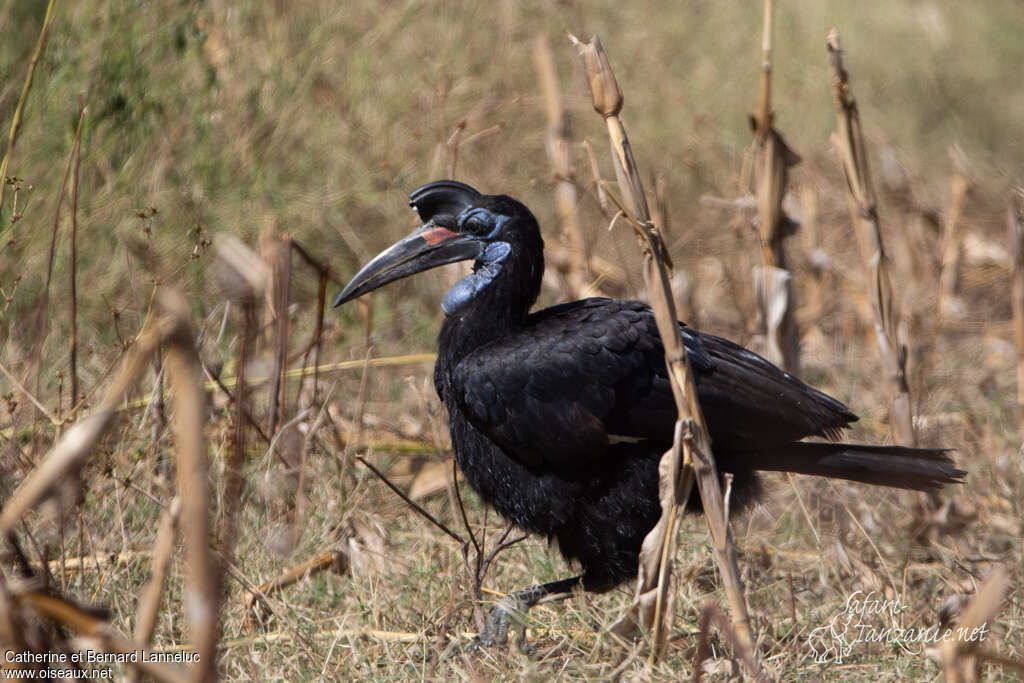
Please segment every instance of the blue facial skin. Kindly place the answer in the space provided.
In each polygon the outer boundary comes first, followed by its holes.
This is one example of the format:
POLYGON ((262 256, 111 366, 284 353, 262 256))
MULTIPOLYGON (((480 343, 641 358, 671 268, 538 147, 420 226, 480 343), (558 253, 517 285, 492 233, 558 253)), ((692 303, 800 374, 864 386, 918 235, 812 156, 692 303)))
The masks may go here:
POLYGON ((481 291, 492 282, 495 277, 500 273, 505 260, 511 252, 511 246, 505 242, 494 242, 487 246, 474 265, 474 272, 456 283, 447 293, 442 302, 442 310, 446 316, 450 316, 458 312, 461 307, 470 301, 481 291))
MULTIPOLYGON (((509 219, 505 215, 495 214, 488 210, 483 208, 473 208, 465 211, 458 217, 457 222, 460 232, 467 232, 467 223, 473 222, 488 227, 492 228, 489 233, 483 236, 483 239, 489 239, 495 237, 509 219)), ((469 229, 468 231, 478 235, 479 229, 469 229)))
MULTIPOLYGON (((486 247, 474 264, 474 272, 456 283, 447 293, 442 302, 442 310, 446 316, 451 316, 487 286, 501 271, 504 262, 512 249, 507 242, 492 242, 486 247)), ((495 238, 509 217, 496 214, 484 208, 472 208, 460 215, 457 222, 461 233, 465 231, 468 222, 481 223, 485 226, 493 226, 489 233, 480 238, 486 240, 495 238)), ((478 233, 477 229, 469 232, 478 233)))

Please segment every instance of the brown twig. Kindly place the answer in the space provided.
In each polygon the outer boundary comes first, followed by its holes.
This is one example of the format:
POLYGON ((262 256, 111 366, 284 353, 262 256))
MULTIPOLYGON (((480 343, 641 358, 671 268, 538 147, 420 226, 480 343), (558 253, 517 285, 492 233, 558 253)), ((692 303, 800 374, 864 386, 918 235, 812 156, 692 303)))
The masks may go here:
POLYGON ((1013 256, 1013 280, 1011 298, 1015 341, 1017 349, 1017 401, 1021 433, 1024 434, 1024 187, 1018 187, 1011 193, 1007 214, 1009 239, 1013 256))
POLYGON ((526 539, 528 537, 525 533, 510 540, 506 540, 516 526, 510 523, 496 542, 495 547, 488 553, 481 566, 481 581, 487 573, 491 564, 498 554, 526 539))
POLYGON ((71 417, 74 418, 76 405, 79 400, 77 357, 77 338, 78 334, 77 313, 77 217, 82 124, 84 120, 86 112, 84 101, 80 101, 80 114, 73 147, 75 159, 72 186, 71 224, 69 236, 69 314, 70 318, 69 351, 70 369, 71 417))
POLYGON ((54 425, 61 425, 63 421, 54 415, 25 387, 18 380, 1 362, 0 365, 0 371, 32 404, 54 425))
POLYGON ((48 298, 49 289, 52 276, 53 266, 55 261, 57 237, 59 229, 61 211, 66 191, 66 184, 72 168, 80 138, 81 131, 85 115, 85 108, 81 107, 74 141, 68 155, 67 161, 60 188, 55 204, 55 211, 50 246, 48 254, 47 276, 45 288, 44 303, 48 298))
POLYGON ((329 391, 324 401, 321 405, 316 417, 303 438, 303 443, 300 453, 299 468, 294 500, 291 541, 296 544, 300 541, 305 528, 307 501, 305 490, 308 473, 307 461, 309 452, 317 433, 324 422, 327 415, 327 406, 332 396, 335 385, 333 385, 329 391))
POLYGON ((257 591, 247 591, 243 600, 246 610, 251 610, 258 599, 265 598, 271 594, 308 577, 331 568, 336 574, 344 574, 348 569, 350 563, 346 554, 338 550, 333 550, 321 553, 298 565, 288 570, 279 576, 258 586, 257 591))
POLYGON ((269 434, 274 435, 280 421, 285 420, 287 409, 286 392, 281 391, 283 371, 288 353, 289 319, 288 309, 290 301, 291 265, 291 236, 287 234, 279 236, 280 242, 274 251, 272 266, 276 321, 275 352, 269 409, 269 434))
POLYGON ((912 401, 906 375, 907 346, 897 337, 900 319, 888 272, 888 262, 881 234, 874 190, 870 176, 857 105, 849 85, 847 73, 843 66, 838 33, 833 28, 828 35, 827 46, 831 69, 832 88, 837 114, 837 132, 832 135, 832 144, 841 164, 847 183, 849 209, 865 264, 870 274, 870 296, 875 319, 875 330, 884 368, 890 387, 890 424, 896 443, 905 446, 916 446, 916 437, 912 417, 912 401))
POLYGON ((717 605, 710 603, 701 608, 697 653, 694 661, 692 683, 699 683, 703 677, 703 664, 710 655, 709 640, 711 625, 713 621, 718 628, 733 645, 735 650, 750 671, 754 672, 754 679, 761 682, 770 680, 758 667, 754 654, 738 635, 726 616, 717 605))
POLYGON ((356 456, 355 459, 364 465, 408 505, 416 512, 422 516, 452 538, 462 544, 467 544, 467 541, 460 536, 434 517, 423 508, 407 496, 382 473, 361 456, 356 456))
MULTIPOLYGON (((213 375, 204 363, 203 366, 204 375, 209 379, 204 387, 208 390, 211 386, 219 389, 225 396, 231 404, 235 404, 234 394, 223 381, 221 377, 213 375)), ((269 445, 272 441, 263 430, 258 421, 247 408, 243 414, 249 426, 253 428, 264 443, 269 445)), ((237 375, 231 378, 233 384, 237 386, 237 375)))
MULTIPOLYGON (((49 0, 38 39, 29 66, 19 99, 14 112, 9 132, 7 149, 0 163, 0 214, 2 214, 7 175, 7 169, 17 141, 22 116, 33 81, 35 70, 46 44, 51 23, 54 0, 49 0)), ((7 226, 1 226, 0 231, 0 241, 6 239, 7 226)), ((13 228, 14 223, 13 219, 9 225, 13 228)))
POLYGON ((245 374, 257 330, 256 315, 256 291, 249 289, 249 295, 239 299, 242 320, 239 344, 239 354, 237 364, 236 386, 232 403, 233 411, 233 428, 231 444, 225 465, 224 502, 220 528, 220 546, 228 559, 233 559, 233 550, 244 483, 242 474, 245 458, 247 427, 249 421, 248 394, 245 374))
POLYGON ((595 110, 604 117, 611 141, 615 171, 622 200, 619 208, 636 230, 644 255, 644 275, 658 329, 665 349, 666 363, 678 413, 673 448, 664 455, 659 466, 659 493, 663 517, 643 541, 635 601, 615 630, 621 633, 641 624, 650 629, 653 639, 649 666, 659 658, 667 641, 667 632, 673 618, 675 592, 670 590, 671 565, 677 540, 676 527, 689 496, 696 475, 717 561, 730 602, 737 638, 748 650, 753 651, 747 608, 735 556, 735 549, 725 520, 721 487, 678 322, 668 274, 671 263, 657 227, 652 224, 640 176, 619 114, 623 98, 607 57, 597 37, 583 44, 570 34, 570 38, 583 60, 595 110))
MULTIPOLYGON (((316 403, 319 390, 319 361, 323 335, 323 326, 326 303, 326 290, 328 281, 343 286, 326 262, 321 263, 312 257, 307 250, 292 238, 291 244, 300 257, 319 274, 316 325, 311 341, 303 353, 302 371, 306 370, 309 353, 313 351, 313 402, 316 403)), ((300 380, 296 396, 300 396, 304 383, 300 380)))

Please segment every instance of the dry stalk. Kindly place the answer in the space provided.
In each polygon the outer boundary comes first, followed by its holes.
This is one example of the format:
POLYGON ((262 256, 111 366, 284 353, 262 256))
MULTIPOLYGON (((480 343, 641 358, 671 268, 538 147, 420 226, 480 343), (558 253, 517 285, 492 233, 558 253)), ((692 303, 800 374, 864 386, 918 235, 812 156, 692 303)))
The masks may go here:
POLYGON ((396 486, 381 472, 366 460, 362 457, 356 455, 355 459, 364 465, 376 476, 415 511, 463 546, 467 546, 468 542, 455 532, 438 520, 421 506, 411 499, 396 486))
POLYGON ((151 555, 151 551, 147 550, 129 551, 102 553, 97 556, 68 557, 61 559, 48 560, 45 564, 33 565, 33 571, 71 574, 75 573, 102 570, 112 567, 125 567, 136 561, 151 555))
POLYGON ((767 358, 790 373, 799 374, 799 337, 796 316, 797 303, 782 240, 789 234, 792 224, 781 208, 786 189, 789 168, 799 163, 800 157, 790 149, 773 125, 773 112, 771 108, 770 87, 774 1, 764 0, 763 59, 757 112, 750 119, 755 132, 754 149, 754 161, 758 223, 764 264, 755 268, 754 277, 756 297, 767 340, 767 358))
POLYGON ((1013 277, 1011 298, 1015 340, 1017 348, 1017 401, 1021 433, 1024 434, 1024 187, 1017 187, 1011 194, 1007 213, 1009 238, 1013 257, 1013 277))
POLYGON ((204 432, 206 417, 206 399, 203 387, 201 369, 189 319, 187 302, 181 294, 162 289, 158 294, 159 302, 166 315, 168 375, 174 398, 173 428, 177 449, 177 474, 179 494, 182 501, 182 525, 188 557, 188 578, 184 594, 186 612, 198 658, 193 673, 195 680, 206 681, 216 678, 216 648, 219 632, 220 578, 218 564, 210 545, 212 527, 208 503, 211 498, 208 483, 208 462, 204 432))
MULTIPOLYGON (((306 369, 310 353, 313 352, 313 365, 314 369, 312 402, 316 403, 319 390, 319 378, 318 367, 322 342, 324 316, 326 304, 326 291, 328 282, 333 281, 342 286, 332 274, 329 264, 317 262, 296 240, 292 239, 291 244, 300 257, 318 273, 317 317, 315 329, 311 340, 302 354, 302 371, 306 369)), ((296 393, 296 402, 298 405, 303 389, 303 381, 300 381, 296 393)))
POLYGON ((184 683, 190 680, 185 670, 178 666, 157 660, 154 653, 139 643, 134 642, 117 633, 109 623, 94 616, 61 598, 33 591, 26 591, 9 597, 15 602, 29 606, 36 612, 84 637, 98 642, 100 650, 107 653, 133 655, 133 659, 128 662, 133 667, 159 681, 166 681, 174 683, 184 683))
MULTIPOLYGON (((1009 576, 1003 566, 998 566, 981 587, 962 613, 953 632, 957 635, 941 643, 940 650, 946 683, 972 683, 978 680, 981 666, 984 656, 977 651, 977 646, 980 641, 977 636, 980 630, 990 630, 988 624, 998 613, 1011 588, 1009 576)), ((1020 667, 1020 663, 1010 660, 1010 664, 1020 667)))
POLYGON ((666 357, 666 363, 678 413, 673 448, 663 455, 659 467, 659 495, 663 511, 661 519, 644 540, 641 552, 636 594, 633 605, 615 628, 618 633, 632 631, 640 624, 652 632, 653 644, 648 662, 651 666, 663 653, 674 614, 675 591, 670 590, 671 567, 677 540, 676 528, 696 477, 710 530, 716 558, 731 605, 735 631, 742 646, 753 651, 748 612, 735 556, 735 550, 725 519, 721 486, 677 319, 668 272, 671 263, 657 226, 652 224, 640 176, 619 114, 623 103, 623 96, 598 37, 584 44, 570 34, 570 38, 583 60, 595 110, 604 117, 611 142, 613 160, 622 200, 620 208, 636 229, 644 255, 644 276, 666 357))
POLYGON ((250 612, 255 606, 257 600, 264 599, 271 594, 308 577, 323 571, 329 569, 340 575, 348 571, 349 565, 348 557, 344 552, 336 550, 321 553, 310 559, 288 570, 281 575, 260 585, 255 591, 247 591, 243 597, 246 611, 250 612))
POLYGON ((72 187, 71 224, 69 238, 69 305, 70 327, 69 341, 70 379, 70 404, 73 418, 79 398, 77 360, 77 337, 78 333, 77 316, 77 251, 76 247, 77 229, 77 216, 82 125, 86 112, 85 102, 80 102, 80 115, 73 148, 75 157, 72 187))
POLYGON ((753 652, 747 648, 736 636, 733 625, 729 623, 728 618, 715 603, 708 603, 701 609, 698 635, 697 652, 693 666, 692 683, 699 683, 703 677, 703 665, 710 655, 709 637, 712 623, 716 625, 721 633, 732 643, 737 654, 745 663, 749 669, 756 672, 754 678, 758 681, 767 681, 767 678, 757 667, 753 652))
MULTIPOLYGON (((181 506, 180 499, 175 498, 163 512, 153 549, 151 577, 144 589, 137 606, 133 639, 141 646, 149 645, 154 631, 161 601, 168 567, 173 554, 181 506)), ((127 678, 131 681, 138 680, 138 671, 132 670, 127 678)))
POLYGON ((161 341, 163 334, 152 318, 148 318, 139 337, 129 351, 118 374, 97 409, 87 417, 80 419, 64 433, 53 449, 19 486, 6 502, 0 512, 0 538, 8 535, 25 513, 53 494, 61 483, 73 480, 103 433, 108 429, 117 413, 117 408, 145 368, 150 354, 161 341))
POLYGON ((242 471, 245 459, 246 432, 248 409, 247 403, 248 395, 245 374, 256 332, 255 296, 241 300, 242 320, 237 368, 237 381, 233 402, 233 433, 225 470, 224 497, 224 507, 221 520, 220 537, 220 544, 229 557, 233 556, 232 550, 237 528, 237 515, 241 502, 243 487, 242 471))
POLYGON ((233 423, 232 439, 226 463, 222 514, 219 532, 220 546, 227 559, 231 561, 238 524, 237 520, 243 489, 242 469, 244 464, 248 424, 253 424, 259 432, 258 426, 252 418, 248 405, 249 394, 246 373, 257 332, 257 303, 263 296, 268 278, 267 270, 257 256, 237 239, 226 236, 218 239, 214 274, 222 295, 241 309, 241 322, 235 391, 232 397, 233 423))
POLYGON ((4 375, 20 393, 21 393, 55 426, 60 426, 63 422, 61 419, 54 415, 28 390, 6 366, 0 363, 0 374, 4 375))
POLYGON ((555 189, 556 206, 562 233, 562 240, 568 251, 567 273, 568 295, 572 300, 582 296, 591 278, 587 243, 578 219, 575 173, 572 165, 570 123, 568 113, 562 104, 557 72, 551 47, 545 36, 539 35, 534 42, 533 57, 544 98, 548 124, 546 135, 546 151, 551 164, 555 189))
POLYGON ((273 283, 272 294, 274 298, 275 328, 275 355, 271 386, 269 426, 268 434, 272 436, 276 433, 278 424, 286 418, 286 393, 281 390, 283 372, 287 357, 289 328, 288 309, 290 302, 291 262, 291 237, 287 233, 278 237, 280 241, 272 252, 272 261, 270 265, 273 273, 273 283))
POLYGON ((875 195, 870 176, 857 105, 849 85, 847 72, 843 67, 838 32, 832 28, 827 41, 831 71, 832 88, 837 114, 837 130, 830 139, 841 164, 847 183, 849 209, 864 262, 870 274, 870 296, 875 319, 875 329, 884 368, 890 387, 890 425, 896 443, 905 446, 916 446, 916 437, 912 417, 912 403, 906 375, 907 348, 897 335, 900 319, 888 272, 888 262, 881 235, 875 195))
MULTIPOLYGON (((32 84, 36 67, 45 47, 51 23, 54 0, 49 0, 40 33, 29 66, 20 96, 14 112, 9 132, 7 149, 0 163, 0 213, 2 213, 6 184, 8 164, 16 144, 22 116, 32 84)), ((6 227, 0 227, 0 238, 5 237, 6 227)), ((14 220, 9 224, 13 226, 14 220)))
POLYGON ((969 182, 967 176, 957 170, 950 178, 951 202, 948 215, 944 224, 941 255, 941 266, 939 284, 939 302, 938 309, 941 320, 956 318, 956 299, 958 288, 958 279, 962 252, 963 232, 961 227, 963 214, 969 189, 969 182))
MULTIPOLYGON (((314 351, 313 362, 313 389, 312 402, 316 402, 319 390, 319 361, 322 342, 324 317, 326 302, 326 292, 328 281, 343 287, 344 283, 339 280, 330 267, 328 261, 321 262, 314 258, 308 251, 292 238, 291 245, 303 260, 317 272, 319 276, 317 306, 317 319, 313 337, 303 353, 302 371, 306 370, 309 352, 314 351)), ((303 383, 300 379, 296 401, 301 394, 303 383)))
POLYGON ((306 522, 307 497, 305 491, 306 481, 308 477, 308 456, 314 440, 325 419, 329 419, 327 407, 336 385, 332 385, 313 422, 303 437, 303 442, 300 452, 299 470, 294 497, 292 529, 291 534, 292 543, 297 544, 301 539, 306 522))
POLYGON ((48 256, 47 278, 44 293, 44 309, 48 298, 49 290, 55 258, 57 237, 59 229, 61 210, 66 192, 66 184, 72 168, 75 157, 75 150, 79 143, 86 108, 82 107, 80 113, 72 148, 69 153, 59 192, 55 204, 55 213, 48 256))

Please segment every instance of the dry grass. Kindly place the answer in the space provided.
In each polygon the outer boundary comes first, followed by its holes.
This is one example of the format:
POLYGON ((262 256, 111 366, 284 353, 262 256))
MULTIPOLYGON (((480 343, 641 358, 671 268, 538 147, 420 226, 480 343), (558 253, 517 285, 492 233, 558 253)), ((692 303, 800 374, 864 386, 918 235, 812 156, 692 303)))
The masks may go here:
MULTIPOLYGON (((206 538, 223 529, 206 566, 220 566, 219 674, 227 680, 280 679, 682 678, 690 675, 700 648, 713 678, 733 673, 732 648, 717 627, 700 634, 706 603, 726 604, 702 519, 683 519, 676 565, 678 610, 663 660, 649 672, 645 656, 617 643, 607 630, 632 600, 629 588, 531 611, 533 656, 512 648, 474 652, 476 558, 404 503, 354 458, 362 456, 406 492, 419 477, 417 504, 464 538, 469 538, 449 487, 422 483, 450 465, 444 415, 429 382, 441 294, 457 271, 427 274, 376 293, 370 305, 320 313, 336 282, 414 224, 402 199, 409 188, 451 171, 484 190, 511 193, 532 206, 553 245, 566 211, 551 197, 568 196, 562 156, 552 166, 544 147, 552 132, 532 60, 536 35, 548 37, 571 135, 559 123, 577 198, 576 216, 591 284, 613 295, 642 295, 641 262, 624 223, 607 232, 593 175, 613 176, 582 72, 561 31, 602 34, 627 93, 631 141, 646 168, 664 179, 670 254, 690 283, 691 323, 762 350, 751 271, 762 258, 751 210, 705 206, 697 198, 742 196, 749 105, 760 71, 760 13, 728 2, 680 10, 648 2, 619 6, 330 3, 58 3, 26 102, 18 102, 47 8, 44 2, 7 3, 0 12, 0 107, 0 122, 21 115, 17 146, 10 155, 0 250, 0 503, 14 535, 1 550, 0 639, 21 646, 80 648, 41 611, 105 629, 106 643, 170 652, 193 644, 187 587, 201 509, 182 510, 180 539, 167 542, 181 441, 169 428, 183 413, 164 377, 169 348, 138 354, 155 294, 173 285, 185 293, 205 381, 204 449, 194 432, 190 443, 209 457, 206 538), (213 276, 210 238, 229 232, 254 249, 260 232, 289 235, 295 254, 254 266, 289 276, 253 302, 256 331, 244 354, 245 308, 213 276), (37 487, 30 502, 16 495, 68 436, 72 376, 86 398, 78 410, 110 421, 90 452, 70 454, 80 487, 37 487), (82 92, 90 107, 81 129, 77 208, 77 368, 70 368, 68 307, 45 304, 51 256, 54 291, 64 291, 72 269, 62 177, 75 141, 82 92), (124 361, 138 364, 138 381, 110 387, 124 361), (24 605, 47 591, 73 600, 35 609, 24 605), (150 577, 159 572, 172 547, 158 599, 150 577), (139 606, 160 602, 151 630, 139 606), (241 493, 228 481, 240 458, 241 493)), ((872 311, 845 200, 846 184, 827 142, 834 123, 823 36, 835 24, 852 50, 845 63, 854 75, 897 303, 914 344, 906 370, 919 444, 955 447, 969 480, 949 493, 956 507, 925 511, 911 494, 799 477, 768 477, 764 502, 732 523, 761 663, 778 678, 924 680, 942 675, 943 655, 885 643, 859 644, 843 662, 813 662, 813 630, 829 623, 857 590, 899 600, 903 626, 929 627, 951 618, 1001 566, 1008 596, 965 611, 990 620, 982 648, 956 652, 962 677, 1013 678, 1021 658, 1024 498, 1010 292, 1014 250, 1006 243, 1008 190, 1021 182, 1019 122, 1024 90, 1013 69, 1024 61, 1017 7, 1008 0, 978 6, 821 3, 777 6, 772 78, 776 123, 805 161, 791 172, 785 211, 803 224, 786 249, 795 290, 803 377, 847 402, 862 415, 852 439, 886 441, 889 392, 880 374, 872 311), (950 197, 953 172, 971 179, 965 197, 950 197), (960 303, 940 312, 941 291, 960 303)), ((483 581, 484 594, 564 577, 569 571, 543 539, 529 538, 499 554, 483 581)), ((463 487, 466 517, 487 555, 505 527, 463 487)), ((542 303, 566 299, 564 281, 549 277, 542 303)))

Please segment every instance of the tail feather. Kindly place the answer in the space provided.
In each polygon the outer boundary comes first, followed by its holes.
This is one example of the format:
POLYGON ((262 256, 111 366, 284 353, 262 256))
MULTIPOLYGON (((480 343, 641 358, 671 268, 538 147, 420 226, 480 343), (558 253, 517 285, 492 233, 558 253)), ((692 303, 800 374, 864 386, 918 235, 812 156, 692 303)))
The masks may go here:
MULTIPOLYGON (((961 483, 967 472, 957 468, 947 449, 910 448, 895 446, 878 446, 838 443, 798 442, 744 454, 743 465, 762 471, 778 471, 822 476, 884 486, 924 491, 937 489, 946 484, 961 483)), ((728 467, 723 463, 722 469, 729 471, 728 467)))

